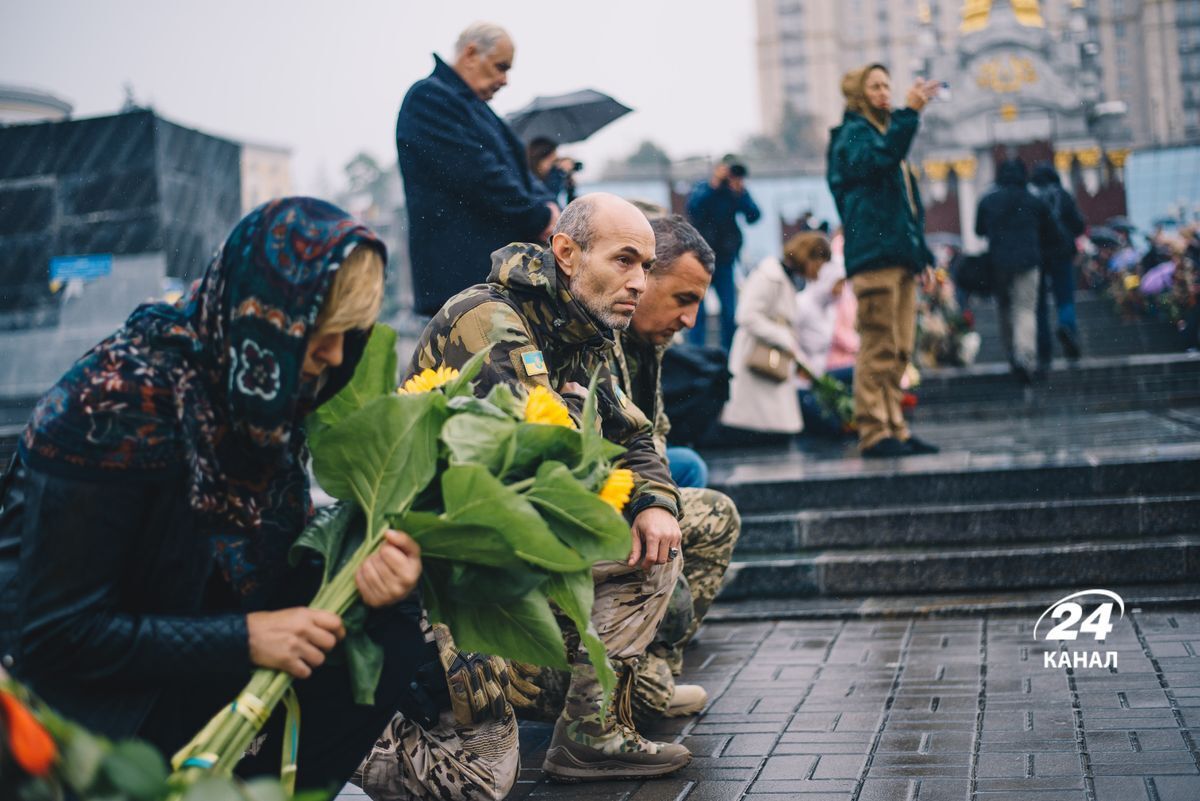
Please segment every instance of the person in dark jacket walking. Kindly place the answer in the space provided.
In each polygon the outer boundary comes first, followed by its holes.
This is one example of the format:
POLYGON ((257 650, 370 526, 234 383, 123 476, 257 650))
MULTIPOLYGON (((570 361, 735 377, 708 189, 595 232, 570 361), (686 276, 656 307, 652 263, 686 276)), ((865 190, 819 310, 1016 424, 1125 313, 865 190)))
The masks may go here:
MULTIPOLYGON (((745 166, 727 159, 715 167, 709 180, 699 182, 693 190, 686 204, 687 217, 714 251, 717 261, 711 284, 720 302, 721 345, 727 352, 731 349, 735 327, 737 295, 734 270, 744 240, 737 218, 740 213, 748 224, 755 224, 762 214, 744 185, 748 172, 745 166)), ((707 338, 707 325, 703 316, 687 334, 689 341, 696 345, 704 345, 707 338)))
POLYGON ((924 238, 924 211, 914 175, 906 160, 917 130, 919 113, 938 90, 939 82, 919 79, 906 95, 907 108, 892 112, 889 71, 879 63, 848 72, 841 85, 847 104, 842 124, 832 130, 827 159, 827 178, 843 224, 845 266, 858 302, 858 329, 862 338, 854 372, 853 392, 860 450, 865 457, 884 457, 936 452, 936 447, 910 434, 902 413, 901 380, 911 360, 915 339, 916 276, 933 262, 924 238))
MULTIPOLYGON (((311 513, 303 418, 348 383, 382 303, 385 248, 373 233, 339 209, 311 198, 287 198, 260 206, 238 224, 203 277, 178 305, 151 304, 138 307, 120 330, 87 352, 37 404, 0 490, 0 651, 11 670, 59 713, 113 739, 139 735, 170 757, 263 666, 294 675, 306 722, 297 764, 300 785, 321 788, 347 780, 399 705, 425 647, 411 602, 396 606, 414 587, 421 570, 418 546, 396 531, 356 576, 373 634, 382 640, 386 664, 374 707, 354 704, 346 664, 322 664, 345 632, 339 616, 307 607, 320 582, 320 565, 288 566, 288 552, 311 513)), ((278 770, 278 746, 263 750, 263 763, 238 768, 251 773, 278 770)))
POLYGON ((409 88, 399 112, 396 131, 397 155, 405 189, 415 309, 419 314, 432 315, 454 294, 484 279, 491 252, 513 241, 546 241, 559 212, 544 186, 531 175, 523 144, 487 103, 504 86, 515 55, 513 41, 503 29, 490 23, 476 23, 465 29, 456 42, 454 65, 448 65, 435 55, 434 72, 409 88))
POLYGON ((1025 164, 1017 158, 999 164, 995 186, 981 198, 977 210, 975 228, 976 234, 988 238, 988 256, 995 281, 1001 331, 1014 375, 1021 383, 1030 384, 1037 376, 1037 344, 1036 305, 1040 282, 1040 269, 1046 254, 1061 253, 1065 247, 1062 235, 1050 207, 1028 190, 1025 164))
POLYGON ((1066 357, 1076 361, 1081 355, 1076 317, 1074 296, 1076 284, 1074 261, 1077 253, 1075 241, 1086 230, 1086 222, 1073 197, 1062 185, 1059 175, 1051 163, 1043 162, 1034 166, 1031 179, 1033 193, 1049 206, 1064 234, 1061 247, 1045 254, 1036 310, 1038 331, 1037 344, 1039 369, 1048 369, 1052 356, 1052 342, 1048 311, 1047 294, 1052 290, 1057 313, 1058 323, 1056 333, 1066 357))

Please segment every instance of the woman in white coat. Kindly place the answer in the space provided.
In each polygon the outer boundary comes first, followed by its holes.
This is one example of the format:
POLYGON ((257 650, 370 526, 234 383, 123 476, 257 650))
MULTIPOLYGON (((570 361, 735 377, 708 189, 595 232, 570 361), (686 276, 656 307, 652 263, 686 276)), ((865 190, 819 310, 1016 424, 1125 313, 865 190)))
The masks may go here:
POLYGON ((738 326, 730 353, 729 368, 732 375, 729 399, 722 412, 721 422, 724 427, 774 436, 782 439, 801 432, 803 424, 794 384, 795 360, 798 354, 796 288, 793 276, 815 275, 820 266, 831 258, 829 243, 819 232, 805 232, 792 237, 786 244, 782 260, 771 257, 765 258, 750 275, 741 290, 736 319, 738 326), (753 372, 747 364, 756 345, 760 342, 781 351, 792 365, 791 375, 786 380, 776 381, 753 372))

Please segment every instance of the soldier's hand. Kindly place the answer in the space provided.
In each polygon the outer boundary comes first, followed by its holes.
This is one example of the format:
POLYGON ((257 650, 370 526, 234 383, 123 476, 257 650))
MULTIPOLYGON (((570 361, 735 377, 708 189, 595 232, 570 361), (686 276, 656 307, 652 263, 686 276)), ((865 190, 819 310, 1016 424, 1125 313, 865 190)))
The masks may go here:
POLYGON ((674 548, 678 559, 682 537, 678 522, 672 513, 661 507, 648 507, 639 513, 632 523, 632 551, 627 562, 628 566, 635 566, 640 562, 643 569, 650 569, 653 565, 663 564, 669 561, 669 552, 674 548))
POLYGON ((433 627, 440 660, 446 675, 451 705, 456 721, 463 725, 477 724, 489 720, 502 720, 509 714, 507 696, 509 683, 508 666, 502 658, 476 653, 466 653, 459 651, 447 627, 436 623, 433 627))
POLYGON ((588 393, 586 388, 577 382, 565 382, 558 390, 559 394, 563 396, 568 395, 574 395, 585 399, 588 393))
POLYGON ((507 690, 507 698, 514 708, 525 709, 532 708, 543 690, 531 681, 540 675, 540 670, 537 666, 522 662, 509 660, 507 664, 509 684, 507 690))

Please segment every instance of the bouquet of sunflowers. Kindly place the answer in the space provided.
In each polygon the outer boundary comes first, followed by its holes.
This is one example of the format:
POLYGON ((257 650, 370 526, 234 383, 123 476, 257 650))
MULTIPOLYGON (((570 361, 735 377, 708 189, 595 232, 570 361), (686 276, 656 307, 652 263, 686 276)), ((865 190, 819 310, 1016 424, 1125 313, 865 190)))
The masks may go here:
MULTIPOLYGON (((630 530, 621 512, 633 489, 633 475, 611 463, 624 449, 603 439, 596 421, 595 386, 589 392, 578 429, 564 405, 549 390, 495 386, 485 398, 476 398, 471 385, 487 355, 479 352, 461 369, 427 370, 397 388, 396 334, 385 326, 376 327, 351 383, 316 412, 307 425, 315 475, 322 488, 340 502, 319 513, 292 546, 292 563, 316 553, 324 562, 324 580, 311 606, 341 615, 348 631, 344 646, 357 701, 370 704, 383 667, 382 649, 364 632, 365 614, 354 580, 355 571, 382 543, 388 527, 406 531, 422 546, 422 599, 433 623, 446 623, 460 648, 539 665, 568 668, 563 638, 550 601, 573 623, 607 693, 616 683, 603 646, 589 622, 593 598, 591 567, 596 561, 625 559, 630 548, 630 530)), ((228 776, 278 704, 287 706, 282 776, 285 788, 293 786, 300 714, 288 673, 259 668, 241 694, 217 715, 173 760, 173 786, 181 789, 206 776, 228 776)))

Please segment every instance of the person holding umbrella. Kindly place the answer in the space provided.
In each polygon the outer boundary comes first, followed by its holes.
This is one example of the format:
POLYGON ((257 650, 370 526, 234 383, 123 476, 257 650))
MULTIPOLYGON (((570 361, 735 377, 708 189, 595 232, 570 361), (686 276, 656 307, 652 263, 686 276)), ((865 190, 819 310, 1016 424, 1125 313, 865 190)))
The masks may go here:
POLYGON ((540 182, 530 172, 523 143, 487 103, 507 84, 515 53, 514 41, 502 27, 482 21, 468 26, 458 38, 452 66, 436 56, 434 71, 409 89, 398 115, 396 134, 397 155, 406 195, 415 310, 418 314, 433 315, 452 295, 484 279, 491 252, 513 241, 546 241, 560 211, 540 182))

